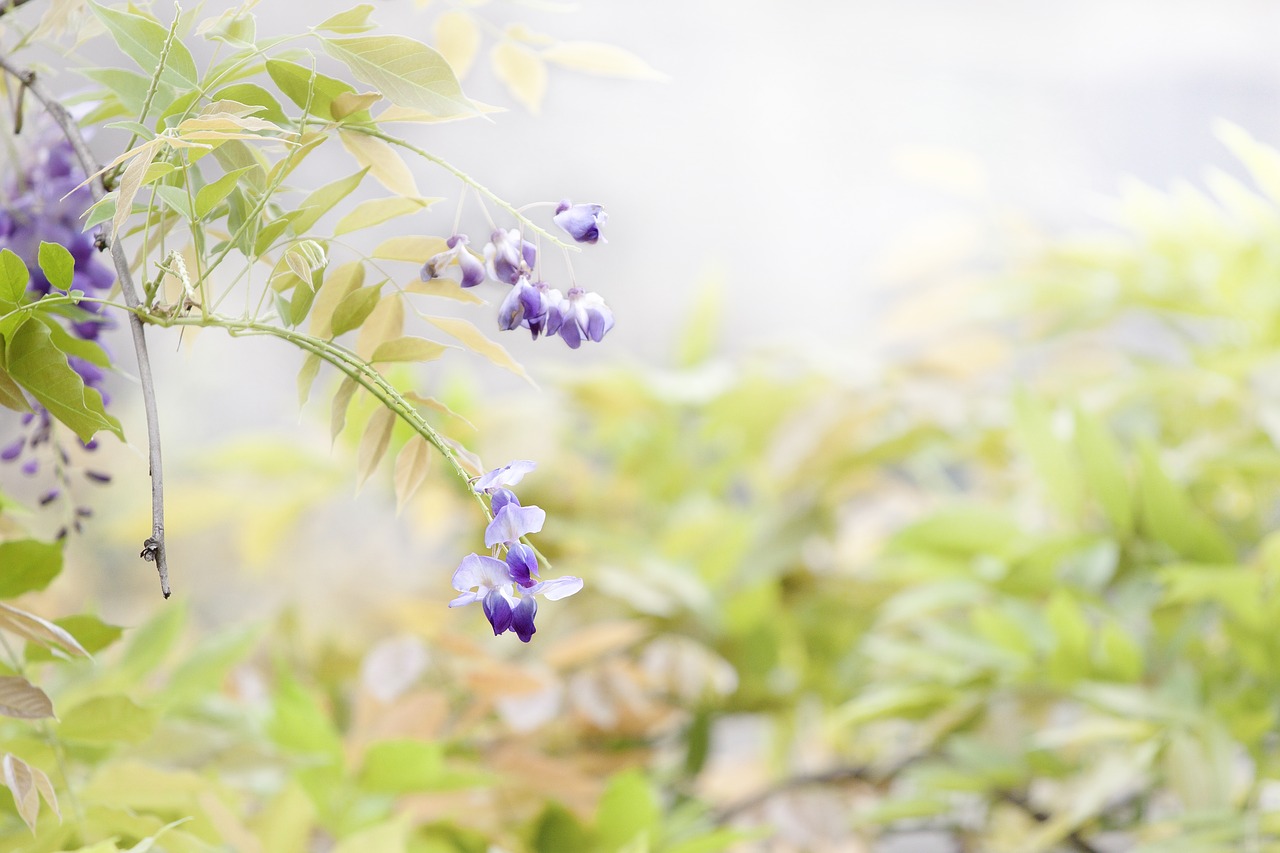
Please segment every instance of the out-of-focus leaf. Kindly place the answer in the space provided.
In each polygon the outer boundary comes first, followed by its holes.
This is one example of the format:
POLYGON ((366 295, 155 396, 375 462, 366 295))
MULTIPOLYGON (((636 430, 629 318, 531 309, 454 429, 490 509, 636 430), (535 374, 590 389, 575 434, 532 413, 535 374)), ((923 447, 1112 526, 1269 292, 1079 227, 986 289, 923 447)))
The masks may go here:
POLYGON ((30 831, 35 834, 39 810, 39 795, 32 770, 26 763, 11 754, 6 753, 0 765, 2 765, 5 783, 11 792, 19 815, 30 831))
POLYGON ((397 503, 397 515, 401 512, 405 504, 412 498, 427 476, 431 449, 429 443, 419 435, 413 435, 396 456, 394 467, 394 484, 397 503))
POLYGON ((357 451, 358 486, 363 485, 373 473, 387 451, 396 417, 395 413, 387 407, 380 406, 371 417, 361 438, 357 451))
POLYGON ((306 689, 290 676, 282 673, 272 701, 272 715, 267 724, 267 733, 280 747, 292 752, 316 755, 335 761, 341 758, 341 741, 329 717, 311 692, 306 689))
POLYGON ((92 698, 66 711, 57 728, 58 736, 67 740, 88 743, 110 743, 115 742, 138 743, 150 736, 157 720, 157 713, 153 710, 140 707, 122 693, 92 698))
POLYGON ((89 653, 83 648, 75 638, 62 628, 38 616, 4 603, 0 601, 0 630, 8 631, 22 637, 27 640, 52 648, 58 648, 69 654, 89 657, 89 653))
POLYGON ((459 81, 465 77, 473 63, 481 42, 480 32, 472 16, 463 11, 453 10, 444 13, 437 18, 434 31, 435 45, 453 69, 459 81))
POLYGON ((57 543, 46 543, 30 539, 0 542, 0 567, 4 568, 0 576, 0 598, 9 599, 30 591, 44 589, 62 570, 62 547, 57 543))
MULTIPOLYGON (((53 620, 55 624, 73 636, 89 654, 95 654, 119 640, 123 633, 123 628, 103 622, 100 618, 90 614, 79 614, 53 620)), ((27 661, 40 662, 54 660, 53 654, 44 646, 28 645, 25 654, 27 661)))
POLYGON ((616 850, 643 838, 652 843, 657 836, 662 816, 657 797, 651 783, 639 771, 626 771, 613 777, 606 788, 597 810, 596 825, 600 840, 605 849, 616 850))
POLYGON ((38 719, 55 717, 52 702, 45 692, 20 676, 0 676, 0 715, 23 719, 38 719))
POLYGON ((447 278, 436 278, 425 281, 418 279, 412 281, 405 286, 405 290, 412 293, 443 297, 471 304, 486 304, 484 300, 474 294, 470 289, 462 288, 458 282, 447 278))
POLYGON ((374 7, 370 4, 360 4, 352 8, 329 17, 319 24, 315 25, 313 29, 331 32, 339 34, 353 34, 369 30, 375 26, 369 19, 374 7))
POLYGON ((298 374, 297 381, 298 398, 300 407, 305 405, 310 395, 310 392, 320 368, 322 361, 319 355, 312 353, 307 356, 298 374))
POLYGON ((629 51, 613 45, 587 41, 569 41, 556 44, 542 51, 541 55, 546 61, 571 70, 592 74, 639 80, 666 81, 666 76, 629 51))
POLYGON ((1154 449, 1148 445, 1139 449, 1139 503, 1144 531, 1186 558, 1207 562, 1228 563, 1234 561, 1234 549, 1220 530, 1193 506, 1187 495, 1168 478, 1161 466, 1154 449))
POLYGON ((494 45, 490 52, 490 59, 496 75, 507 87, 512 96, 532 113, 538 114, 547 89, 548 76, 545 62, 535 52, 524 46, 508 40, 503 40, 494 45))
POLYGON ((436 237, 424 237, 407 236, 388 239, 377 246, 371 256, 376 259, 404 261, 420 265, 425 264, 429 258, 448 249, 445 239, 436 237))
POLYGON ((346 422, 346 414, 353 396, 360 386, 353 378, 346 376, 343 380, 334 396, 331 407, 330 426, 331 440, 336 440, 343 430, 346 422))

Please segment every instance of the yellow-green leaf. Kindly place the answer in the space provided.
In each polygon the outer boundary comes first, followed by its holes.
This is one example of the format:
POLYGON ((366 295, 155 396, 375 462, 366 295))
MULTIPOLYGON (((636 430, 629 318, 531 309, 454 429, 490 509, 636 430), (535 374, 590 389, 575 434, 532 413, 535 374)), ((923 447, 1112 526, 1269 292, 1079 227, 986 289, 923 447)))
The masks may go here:
POLYGON ((362 436, 357 452, 358 486, 362 486, 376 469, 388 448, 396 416, 393 410, 380 406, 371 417, 362 436))
POLYGON ((421 196, 412 172, 396 150, 389 144, 380 139, 357 131, 343 129, 338 131, 340 142, 362 168, 391 191, 403 196, 416 197, 421 196))
POLYGON ((512 96, 534 114, 539 112, 547 87, 547 71, 545 62, 534 52, 525 46, 509 41, 500 41, 490 50, 491 63, 497 76, 506 85, 512 96))
POLYGON ((362 288, 346 295, 338 304, 333 313, 331 332, 335 337, 362 325, 378 305, 381 285, 362 288))
POLYGON ((358 334, 355 349, 356 353, 362 358, 369 359, 375 350, 385 341, 400 337, 403 333, 404 319, 403 299, 399 293, 391 293, 381 300, 362 325, 358 334))
POLYGON ((588 41, 570 41, 556 44, 544 50, 541 55, 546 61, 571 70, 598 75, 640 80, 667 80, 666 76, 632 53, 614 45, 588 41))
POLYGON ((306 358, 297 378, 297 388, 300 407, 305 405, 309 397, 310 392, 321 365, 321 359, 318 354, 311 353, 306 358))
POLYGON ((339 179, 312 192, 300 205, 293 218, 291 223, 295 233, 302 234, 308 231, 322 215, 330 210, 340 201, 357 188, 369 170, 365 168, 355 174, 339 179))
POLYGON ((423 210, 440 199, 431 198, 401 197, 369 200, 359 204, 340 220, 335 227, 334 235, 339 236, 350 232, 377 225, 387 221, 423 210))
POLYGON ((353 76, 381 92, 391 101, 402 106, 423 110, 434 115, 448 116, 475 111, 463 94, 450 65, 438 52, 415 40, 402 36, 368 36, 348 39, 321 39, 322 46, 327 53, 347 65, 353 76))
POLYGON ((57 647, 70 654, 91 657, 88 653, 73 636, 64 629, 36 615, 4 603, 0 601, 0 629, 10 632, 30 641, 48 647, 57 647))
POLYGON ((429 322, 456 339, 469 349, 483 356, 496 365, 506 369, 534 384, 522 366, 500 345, 488 338, 470 322, 463 319, 433 316, 426 316, 429 322))
POLYGON ((69 740, 91 743, 110 743, 115 742, 138 743, 150 736, 157 718, 157 712, 139 706, 122 693, 91 698, 66 712, 57 729, 58 737, 69 740))
POLYGON ((447 11, 437 19, 434 30, 436 47, 449 63, 459 80, 466 76, 472 65, 481 42, 480 32, 472 16, 463 11, 447 11))
POLYGON ((364 265, 360 262, 349 262, 333 270, 318 290, 311 313, 310 330, 311 335, 321 338, 329 338, 332 334, 332 321, 335 310, 345 297, 363 285, 365 273, 364 265))
POLYGON ((403 362, 423 362, 437 359, 451 347, 419 337, 404 336, 384 341, 375 348, 370 359, 374 363, 403 362))
POLYGON ((413 435, 398 454, 394 463, 394 482, 398 515, 425 480, 428 470, 431 446, 421 435, 413 435))
POLYGON ((471 289, 462 288, 458 282, 448 278, 437 278, 426 281, 417 278, 405 286, 406 291, 413 293, 442 297, 472 304, 486 304, 484 300, 474 294, 471 289))
POLYGON ((334 118, 340 121, 358 112, 365 111, 382 99, 382 95, 376 92, 364 93, 352 93, 343 93, 334 98, 331 107, 334 118))
POLYGON ((343 430, 346 422, 346 414, 352 399, 359 386, 350 376, 344 378, 335 394, 332 402, 330 423, 331 431, 331 440, 336 440, 343 430))
POLYGON ((448 246, 444 238, 421 236, 404 236, 387 239, 373 250, 372 257, 376 259, 404 261, 421 265, 433 256, 447 250, 448 246))

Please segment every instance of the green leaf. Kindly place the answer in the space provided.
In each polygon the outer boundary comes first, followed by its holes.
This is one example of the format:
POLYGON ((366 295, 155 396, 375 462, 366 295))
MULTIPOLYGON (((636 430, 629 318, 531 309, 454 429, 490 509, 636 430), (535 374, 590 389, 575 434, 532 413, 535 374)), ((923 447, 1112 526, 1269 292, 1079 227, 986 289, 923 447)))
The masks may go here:
POLYGON ((360 4, 344 12, 334 15, 312 28, 341 34, 352 34, 367 31, 375 26, 369 19, 374 7, 369 4, 360 4))
POLYGON ((620 773, 611 779, 601 799, 597 812, 596 825, 602 847, 609 850, 617 850, 641 837, 653 841, 660 825, 661 811, 656 794, 648 780, 638 770, 620 773))
POLYGON ((0 404, 12 410, 24 413, 32 412, 32 410, 23 393, 20 386, 10 377, 6 371, 0 369, 0 404))
POLYGON ((442 55, 418 41, 402 36, 367 36, 347 39, 320 39, 325 51, 346 65, 357 79, 372 86, 397 105, 420 110, 438 117, 476 113, 475 107, 463 94, 452 69, 442 55))
MULTIPOLYGON (((54 620, 54 624, 63 629, 78 641, 88 654, 94 654, 111 645, 123 635, 123 628, 106 623, 97 617, 89 614, 79 614, 54 620)), ((41 662, 55 660, 54 656, 45 647, 27 644, 25 658, 32 662, 41 662)))
POLYGON ((1154 446, 1146 445, 1139 449, 1139 503, 1143 528, 1146 533, 1167 545, 1183 557, 1204 562, 1231 563, 1235 558, 1235 550, 1230 541, 1210 520, 1196 509, 1183 489, 1173 483, 1163 471, 1154 446))
POLYGON ((299 407, 304 406, 309 398, 311 389, 322 362, 320 356, 314 353, 309 353, 297 377, 297 386, 299 402, 299 407))
MULTIPOLYGON (((311 113, 318 118, 336 120, 332 110, 333 99, 344 93, 355 93, 354 87, 340 80, 318 73, 314 73, 314 86, 312 82, 312 70, 285 60, 272 59, 265 63, 269 75, 283 94, 301 108, 306 108, 309 91, 311 95, 311 113)), ((346 122, 365 123, 372 121, 367 109, 344 117, 346 122)))
MULTIPOLYGON (((150 83, 149 77, 137 72, 116 68, 92 68, 88 69, 76 69, 79 73, 97 82, 115 94, 130 114, 135 116, 141 113, 150 83)), ((157 97, 164 97, 164 93, 171 94, 171 89, 165 85, 162 93, 158 93, 157 97)))
POLYGON ((381 285, 358 289, 346 295, 338 304, 334 310, 331 325, 331 334, 335 337, 360 326, 368 317, 377 305, 380 297, 381 285))
POLYGON ((185 605, 169 603, 154 617, 137 629, 131 630, 128 643, 116 671, 125 682, 132 683, 148 675, 161 664, 178 639, 186 622, 187 611, 185 605))
POLYGON ((289 120, 277 99, 263 87, 256 84, 246 82, 224 87, 211 96, 213 101, 230 100, 252 106, 259 106, 264 109, 256 115, 283 127, 287 125, 289 120))
POLYGON ((532 848, 535 853, 563 853, 567 851, 583 851, 596 849, 590 830, 586 827, 567 809, 552 800, 546 806, 534 825, 532 832, 532 848))
POLYGON ((1026 395, 1020 395, 1016 402, 1015 430, 1021 448, 1030 462, 1037 476, 1037 484, 1056 508, 1072 519, 1078 517, 1082 503, 1082 491, 1079 470, 1066 444, 1053 433, 1053 412, 1041 402, 1026 395))
POLYGON ((1126 534, 1132 530, 1134 518, 1132 491, 1126 475, 1124 461, 1118 444, 1106 426, 1093 416, 1078 409, 1075 414, 1076 432, 1075 437, 1085 483, 1093 497, 1097 500, 1117 533, 1126 534))
POLYGON ((99 392, 86 386, 81 378, 69 365, 65 354, 54 345, 49 329, 42 323, 30 322, 20 325, 5 348, 6 369, 10 376, 42 404, 58 420, 73 430, 81 440, 87 442, 97 432, 105 429, 123 439, 123 431, 118 421, 106 413, 99 392))
POLYGON ((335 225, 334 235, 338 236, 354 231, 380 224, 389 220, 420 211, 439 199, 410 198, 401 197, 369 200, 358 204, 335 225))
POLYGON ((155 187, 156 194, 166 206, 180 214, 184 218, 190 221, 194 218, 186 188, 168 185, 160 185, 155 187))
POLYGON ((195 210, 196 218, 202 220, 235 189, 244 174, 255 167, 251 166, 246 166, 228 172, 216 180, 200 189, 197 193, 195 199, 195 210))
POLYGON ((48 280, 56 289, 67 291, 71 289, 75 265, 74 259, 68 250, 59 244, 42 241, 38 251, 38 259, 40 267, 48 280))
POLYGON ((308 231, 320 217, 357 188, 369 170, 365 168, 358 172, 325 185, 314 191, 300 204, 291 224, 295 233, 302 234, 308 231))
POLYGON ((89 699, 66 712, 57 728, 57 735, 62 739, 90 743, 111 743, 115 742, 138 743, 150 736, 157 720, 157 713, 153 710, 140 707, 123 694, 113 694, 89 699))
POLYGON ((57 543, 46 543, 31 539, 24 539, 0 543, 0 588, 0 598, 12 598, 27 592, 44 589, 61 572, 63 563, 61 546, 57 543))
POLYGON ((285 750, 296 753, 322 755, 335 761, 340 760, 342 752, 341 740, 329 717, 312 694, 285 672, 281 672, 278 688, 273 699, 273 712, 266 728, 268 736, 285 750))
POLYGON ((443 752, 439 744, 406 739, 381 742, 373 745, 366 751, 363 765, 358 778, 359 786, 370 793, 398 794, 413 791, 439 790, 438 783, 446 775, 443 752))
POLYGON ((401 362, 423 362, 437 359, 452 347, 418 337, 405 336, 385 341, 376 347, 370 360, 374 363, 401 362))
POLYGON ((0 251, 0 304, 6 302, 16 304, 20 304, 27 300, 25 296, 30 277, 28 269, 23 261, 12 250, 4 249, 0 251))
MULTIPOLYGON (((132 12, 103 6, 90 1, 89 7, 111 33, 118 46, 146 72, 154 72, 161 64, 161 55, 168 33, 166 28, 154 20, 132 12)), ((162 81, 185 91, 196 89, 198 85, 198 76, 192 55, 180 38, 175 37, 171 43, 164 69, 159 76, 162 81)))

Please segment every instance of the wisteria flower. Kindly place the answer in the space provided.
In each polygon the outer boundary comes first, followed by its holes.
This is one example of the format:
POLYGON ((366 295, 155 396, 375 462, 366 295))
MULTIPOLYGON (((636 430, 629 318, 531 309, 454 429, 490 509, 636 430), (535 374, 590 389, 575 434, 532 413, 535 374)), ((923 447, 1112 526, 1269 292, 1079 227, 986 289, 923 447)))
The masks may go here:
POLYGON ((485 547, 517 542, 522 536, 540 531, 545 522, 546 512, 537 506, 523 507, 514 493, 506 489, 497 489, 492 493, 491 502, 494 518, 485 529, 485 547))
POLYGON ((536 262, 536 247, 530 242, 522 239, 520 232, 516 229, 505 231, 498 229, 492 233, 490 242, 485 246, 484 252, 486 269, 491 279, 515 286, 521 277, 530 274, 536 262))
POLYGON ((585 339, 599 343, 615 323, 612 312, 599 295, 574 287, 557 306, 558 318, 558 333, 570 348, 577 349, 585 339))
POLYGON ((467 249, 468 239, 465 235, 455 234, 446 241, 447 250, 429 258, 421 270, 420 277, 423 281, 428 281, 442 276, 444 269, 455 264, 459 267, 461 275, 460 285, 465 288, 476 286, 484 280, 485 266, 467 249))
POLYGON ((477 478, 473 483, 473 489, 478 493, 517 484, 522 480, 524 476, 536 468, 536 462, 529 460, 516 460, 504 466, 492 470, 477 478))
POLYGON ((535 341, 541 334, 553 335, 559 326, 559 312, 555 310, 564 298, 559 291, 551 288, 544 282, 531 282, 526 278, 521 278, 504 300, 499 309, 499 328, 505 331, 523 327, 529 329, 535 341))
POLYGON ((598 241, 606 242, 599 231, 607 222, 607 214, 600 204, 580 204, 574 205, 567 199, 559 202, 553 217, 554 223, 567 233, 577 242, 594 244, 598 241))
POLYGON ((536 595, 543 595, 549 600, 558 600, 572 595, 581 590, 583 583, 579 577, 564 577, 538 582, 526 587, 522 585, 519 598, 514 593, 514 586, 521 581, 513 574, 510 564, 495 558, 472 553, 463 559, 453 574, 452 585, 461 594, 450 602, 449 607, 462 606, 480 601, 496 637, 508 630, 515 632, 522 642, 529 642, 536 629, 534 621, 537 611, 536 595))

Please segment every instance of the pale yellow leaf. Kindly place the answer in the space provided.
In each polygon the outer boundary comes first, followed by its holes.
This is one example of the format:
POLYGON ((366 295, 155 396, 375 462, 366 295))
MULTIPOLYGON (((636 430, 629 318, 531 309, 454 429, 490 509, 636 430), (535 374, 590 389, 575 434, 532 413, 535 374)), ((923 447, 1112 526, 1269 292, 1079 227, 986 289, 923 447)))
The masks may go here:
POLYGON ((426 316, 427 321, 455 338, 469 349, 483 356, 499 367, 507 369, 534 384, 532 380, 521 365, 500 345, 488 338, 473 324, 463 319, 433 316, 426 316))
POLYGON ((398 454, 394 463, 394 482, 398 514, 425 480, 427 473, 431 446, 421 435, 414 435, 404 446, 398 454))
POLYGON ((263 112, 266 108, 261 105, 251 105, 228 99, 221 99, 210 103, 200 110, 199 115, 206 116, 224 113, 239 117, 250 116, 259 112, 263 112))
POLYGON ((359 262, 350 262, 335 269, 324 282, 318 291, 310 315, 310 335, 321 338, 329 338, 332 333, 331 323, 334 311, 343 298, 363 285, 365 273, 364 265, 359 262))
POLYGON ((395 412, 389 408, 380 406, 370 419, 361 438, 357 453, 358 487, 363 485, 376 469, 387 450, 396 417, 395 412))
POLYGON ((478 115, 505 112, 505 108, 476 101, 472 101, 474 111, 462 112, 448 116, 437 116, 423 111, 392 104, 376 116, 376 123, 381 124, 392 122, 423 123, 445 123, 474 118, 478 115))
POLYGON ((480 32, 473 18, 467 13, 460 11, 450 11, 441 15, 437 20, 435 26, 435 46, 450 64, 459 80, 467 74, 473 63, 481 42, 480 32))
POLYGON ((547 47, 555 44, 555 39, 549 35, 533 30, 522 24, 516 23, 507 25, 504 31, 504 36, 513 41, 539 47, 547 47))
POLYGON ((404 336, 384 341, 377 346, 369 360, 373 363, 406 362, 423 362, 437 359, 452 347, 418 337, 404 336))
POLYGON ((339 137, 343 146, 361 166, 369 169, 369 174, 393 192, 403 196, 417 197, 421 195, 411 170, 392 146, 381 139, 354 131, 340 130, 339 137))
POLYGON ((7 604, 0 602, 0 628, 47 647, 58 647, 71 654, 86 657, 91 657, 75 638, 64 629, 40 617, 7 604))
POLYGON ((136 156, 128 165, 122 175, 118 187, 116 209, 113 219, 112 228, 113 238, 118 238, 126 221, 131 214, 133 202, 141 185, 156 149, 150 148, 136 156))
POLYGON ((346 422, 346 414, 353 396, 360 386, 356 382, 353 378, 346 376, 343 380, 333 398, 331 409, 331 440, 336 440, 343 430, 346 422))
POLYGON ((382 99, 382 94, 375 92, 364 93, 344 92, 333 98, 330 109, 334 118, 340 121, 350 115, 368 109, 382 99))
POLYGON ((501 41, 490 50, 490 57, 495 73, 506 86, 514 98, 535 115, 539 112, 547 87, 547 69, 542 59, 530 49, 511 41, 501 41))
POLYGON ((402 298, 399 293, 390 293, 381 300, 361 326, 357 337, 355 352, 367 361, 379 345, 386 341, 399 337, 403 334, 404 318, 404 310, 402 298))
POLYGON ((466 418, 452 410, 448 405, 433 397, 425 397, 413 392, 406 392, 402 397, 415 405, 431 409, 458 420, 471 429, 476 430, 476 426, 466 418))
POLYGON ((376 259, 404 261, 421 265, 436 254, 446 251, 448 247, 445 239, 437 237, 402 236, 388 239, 374 249, 372 257, 376 259))
POLYGON ((350 232, 377 225, 395 218, 418 212, 441 200, 440 198, 426 198, 398 197, 370 200, 360 203, 341 219, 335 226, 334 235, 339 236, 350 232))
POLYGON ((6 754, 2 762, 5 783, 12 793, 18 813, 30 830, 34 833, 39 811, 39 796, 29 766, 24 762, 11 754, 6 754))
POLYGON ((471 289, 463 288, 454 280, 447 278, 437 278, 426 281, 419 279, 414 280, 405 286, 405 290, 412 293, 443 297, 472 304, 486 304, 484 300, 475 295, 471 289))
POLYGON ((459 442, 447 436, 441 436, 441 440, 452 449, 460 466, 470 474, 478 476, 484 471, 483 465, 478 455, 471 451, 459 442))
POLYGON ((309 398, 310 392, 321 365, 321 360, 318 354, 311 353, 306 358, 297 378, 297 386, 299 402, 299 407, 304 406, 309 398))
POLYGON ((308 260, 303 253, 299 252, 295 248, 291 248, 286 254, 284 259, 286 264, 292 273, 304 284, 309 288, 311 285, 311 275, 312 271, 308 260))
POLYGON ((57 816, 61 819, 60 807, 53 787, 47 775, 37 767, 27 766, 33 778, 35 785, 41 796, 57 816))
POLYGON ((0 676, 0 715, 22 719, 38 719, 55 717, 51 701, 45 692, 20 676, 0 676))
POLYGON ((570 41, 556 44, 544 50, 541 55, 546 61, 571 70, 597 75, 619 77, 637 80, 667 80, 666 76, 632 53, 614 45, 588 41, 570 41))

